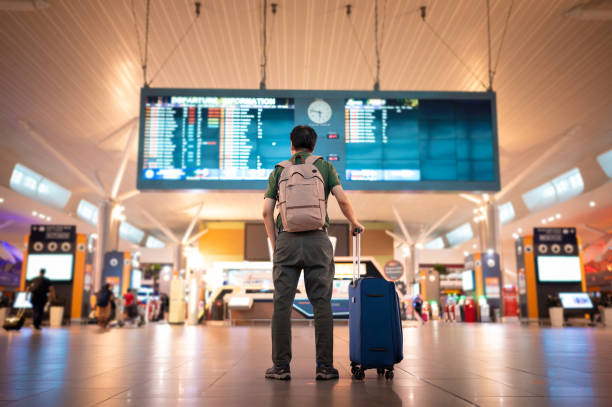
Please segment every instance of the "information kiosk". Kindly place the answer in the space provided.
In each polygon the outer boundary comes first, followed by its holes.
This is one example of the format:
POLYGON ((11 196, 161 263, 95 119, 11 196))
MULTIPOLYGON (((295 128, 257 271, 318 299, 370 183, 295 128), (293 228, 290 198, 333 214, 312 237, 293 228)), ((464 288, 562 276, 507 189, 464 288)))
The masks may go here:
POLYGON ((516 240, 515 245, 518 274, 519 306, 521 317, 536 320, 549 317, 548 312, 547 297, 551 295, 556 296, 560 293, 580 293, 586 291, 585 277, 578 236, 575 228, 533 228, 533 235, 522 237, 516 240))

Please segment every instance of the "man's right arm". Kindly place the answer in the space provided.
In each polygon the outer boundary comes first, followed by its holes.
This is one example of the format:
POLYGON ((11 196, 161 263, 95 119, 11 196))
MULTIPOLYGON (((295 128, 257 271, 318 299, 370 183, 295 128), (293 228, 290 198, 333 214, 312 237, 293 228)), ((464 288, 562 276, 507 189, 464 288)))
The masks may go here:
POLYGON ((356 228, 360 228, 363 233, 365 228, 358 221, 351 203, 348 197, 344 191, 341 185, 337 185, 332 188, 331 192, 336 199, 342 212, 351 224, 351 235, 356 228))
POLYGON ((263 215, 264 224, 266 229, 267 235, 270 241, 273 250, 275 247, 276 233, 276 229, 274 219, 274 211, 276 200, 271 198, 266 197, 264 200, 263 215))

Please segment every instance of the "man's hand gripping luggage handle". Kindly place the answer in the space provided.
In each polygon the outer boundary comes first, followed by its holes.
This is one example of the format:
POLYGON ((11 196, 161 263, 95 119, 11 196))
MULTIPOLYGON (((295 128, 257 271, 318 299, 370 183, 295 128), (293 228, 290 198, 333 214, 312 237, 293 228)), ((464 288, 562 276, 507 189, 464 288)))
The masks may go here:
POLYGON ((359 278, 360 265, 361 245, 361 238, 362 228, 356 227, 358 228, 353 229, 353 280, 352 284, 355 285, 355 281, 359 278))

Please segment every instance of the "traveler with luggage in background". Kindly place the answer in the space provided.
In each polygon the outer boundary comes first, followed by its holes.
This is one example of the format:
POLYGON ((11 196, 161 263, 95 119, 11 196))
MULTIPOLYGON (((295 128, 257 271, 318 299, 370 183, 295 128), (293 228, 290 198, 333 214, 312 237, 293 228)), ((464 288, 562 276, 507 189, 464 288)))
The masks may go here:
POLYGON ((33 316, 33 325, 36 330, 40 330, 44 314, 44 309, 48 299, 48 293, 52 302, 56 300, 55 290, 50 280, 45 277, 46 269, 42 268, 39 273, 39 276, 33 279, 30 284, 26 289, 26 292, 31 292, 31 300, 33 316))
POLYGON ((96 304, 96 317, 98 325, 103 329, 107 327, 109 322, 111 318, 111 311, 112 303, 114 300, 114 294, 112 290, 112 286, 107 283, 102 288, 97 295, 96 304))
POLYGON ((272 321, 272 358, 274 365, 264 373, 266 378, 285 380, 290 380, 291 342, 291 314, 298 281, 303 268, 306 291, 314 310, 316 353, 316 380, 338 379, 338 372, 333 365, 333 319, 331 300, 334 272, 333 248, 327 233, 329 222, 327 214, 327 202, 330 192, 336 199, 342 212, 351 224, 351 232, 364 228, 357 220, 352 206, 341 185, 335 169, 332 164, 313 154, 317 139, 316 131, 308 126, 296 126, 290 134, 292 159, 278 163, 270 176, 268 188, 264 196, 263 218, 267 234, 273 249, 274 311, 272 321), (274 221, 274 210, 277 203, 280 213, 274 221))
POLYGON ((417 321, 421 321, 421 322, 424 326, 425 322, 425 321, 422 314, 423 301, 421 296, 420 293, 414 297, 413 302, 414 315, 416 316, 417 321))

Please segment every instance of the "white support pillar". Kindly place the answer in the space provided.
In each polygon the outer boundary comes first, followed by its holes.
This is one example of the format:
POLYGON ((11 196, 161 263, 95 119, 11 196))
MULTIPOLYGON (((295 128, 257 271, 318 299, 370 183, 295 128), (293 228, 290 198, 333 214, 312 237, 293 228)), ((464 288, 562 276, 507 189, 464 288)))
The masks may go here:
POLYGON ((118 243, 118 221, 112 219, 112 215, 114 204, 108 199, 104 199, 98 209, 98 218, 97 231, 96 248, 94 270, 93 280, 94 292, 96 292, 101 288, 102 282, 102 276, 104 256, 107 251, 116 250, 118 243))
POLYGON ((183 252, 183 248, 184 248, 183 244, 179 243, 175 243, 174 247, 175 249, 174 264, 174 271, 180 275, 180 271, 185 269, 185 264, 183 252))
POLYGON ((419 266, 418 257, 418 250, 415 244, 408 245, 409 255, 403 257, 408 260, 404 262, 406 266, 406 271, 404 275, 404 281, 407 287, 408 292, 410 292, 412 285, 416 280, 418 276, 418 264, 419 266))
POLYGON ((501 225, 498 206, 496 203, 491 202, 487 202, 486 207, 487 231, 488 229, 487 240, 487 249, 493 249, 497 253, 501 255, 501 241, 500 237, 501 225))

